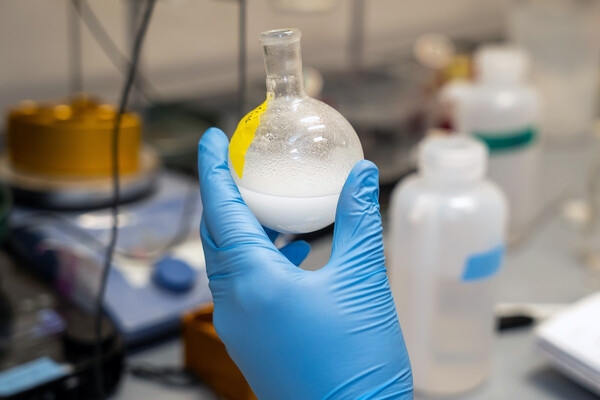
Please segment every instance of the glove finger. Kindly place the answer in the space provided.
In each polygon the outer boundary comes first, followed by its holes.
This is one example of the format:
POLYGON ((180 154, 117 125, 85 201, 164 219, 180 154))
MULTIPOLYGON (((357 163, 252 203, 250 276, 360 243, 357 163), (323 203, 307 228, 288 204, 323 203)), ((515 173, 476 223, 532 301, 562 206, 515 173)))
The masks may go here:
POLYGON ((211 236, 218 247, 227 247, 252 243, 264 244, 268 243, 272 248, 276 250, 260 224, 245 204, 231 175, 227 164, 228 152, 228 141, 226 135, 220 130, 216 128, 210 128, 204 134, 199 143, 198 150, 198 165, 201 197, 204 209, 206 227, 211 236))
POLYGON ((206 219, 203 212, 203 214, 200 226, 200 234, 205 258, 206 272, 209 279, 215 276, 219 276, 232 275, 234 272, 234 263, 221 260, 222 253, 220 251, 209 231, 206 225, 206 219))
MULTIPOLYGON (((223 295, 222 291, 230 294, 232 289, 231 279, 257 269, 263 273, 273 268, 284 268, 297 273, 297 265, 301 263, 308 253, 309 244, 290 243, 291 247, 283 252, 274 249, 272 243, 268 242, 270 247, 258 244, 247 246, 219 248, 216 244, 208 229, 206 222, 207 220, 203 213, 200 229, 200 234, 205 258, 206 272, 210 282, 211 292, 216 303, 216 296, 223 295)), ((263 275, 263 279, 268 279, 268 275, 263 275)))
POLYGON ((295 265, 298 266, 305 260, 308 255, 310 251, 310 246, 307 242, 302 240, 300 240, 289 243, 280 249, 280 252, 291 262, 295 265))
POLYGON ((271 242, 275 242, 275 241, 278 237, 280 233, 276 231, 269 228, 263 226, 263 228, 265 232, 271 241, 271 242))
POLYGON ((328 265, 342 265, 348 268, 356 268, 367 269, 371 267, 380 268, 384 263, 382 230, 378 199, 379 193, 378 171, 376 166, 371 161, 361 160, 354 167, 349 175, 341 192, 338 202, 335 221, 332 254, 328 265))

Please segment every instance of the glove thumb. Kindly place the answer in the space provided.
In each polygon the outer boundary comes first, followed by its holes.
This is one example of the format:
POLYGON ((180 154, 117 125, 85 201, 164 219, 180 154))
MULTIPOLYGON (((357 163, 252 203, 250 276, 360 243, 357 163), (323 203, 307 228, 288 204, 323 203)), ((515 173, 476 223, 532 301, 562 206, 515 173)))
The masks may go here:
POLYGON ((376 166, 371 161, 361 160, 354 167, 348 177, 339 197, 336 214, 331 262, 336 265, 342 265, 346 268, 354 268, 367 269, 371 266, 381 267, 384 259, 381 221, 378 198, 379 192, 378 171, 376 166))

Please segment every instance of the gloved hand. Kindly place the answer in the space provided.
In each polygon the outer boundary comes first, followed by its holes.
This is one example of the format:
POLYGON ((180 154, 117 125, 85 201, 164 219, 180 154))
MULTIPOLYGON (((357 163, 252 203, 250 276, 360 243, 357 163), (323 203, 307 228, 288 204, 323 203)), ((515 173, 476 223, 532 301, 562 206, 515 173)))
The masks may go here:
POLYGON ((275 247, 242 199, 228 169, 228 140, 222 131, 211 127, 199 142, 199 176, 204 210, 201 227, 201 234, 214 304, 214 325, 227 350, 260 400, 367 399, 412 399, 412 374, 384 264, 381 221, 378 203, 378 171, 370 161, 359 161, 347 179, 338 202, 331 259, 324 267, 316 271, 305 271, 295 266, 305 255, 303 244, 294 244, 284 252, 294 260, 289 260, 275 247))

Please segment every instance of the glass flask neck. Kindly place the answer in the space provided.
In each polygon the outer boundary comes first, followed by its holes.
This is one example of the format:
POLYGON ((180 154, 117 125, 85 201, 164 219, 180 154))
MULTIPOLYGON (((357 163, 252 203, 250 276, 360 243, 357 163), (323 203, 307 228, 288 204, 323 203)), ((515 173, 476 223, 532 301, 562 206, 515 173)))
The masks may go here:
POLYGON ((293 29, 288 29, 284 30, 275 30, 261 33, 261 41, 263 48, 263 54, 267 75, 266 79, 267 93, 268 98, 303 96, 304 92, 301 55, 300 46, 300 31, 293 29))

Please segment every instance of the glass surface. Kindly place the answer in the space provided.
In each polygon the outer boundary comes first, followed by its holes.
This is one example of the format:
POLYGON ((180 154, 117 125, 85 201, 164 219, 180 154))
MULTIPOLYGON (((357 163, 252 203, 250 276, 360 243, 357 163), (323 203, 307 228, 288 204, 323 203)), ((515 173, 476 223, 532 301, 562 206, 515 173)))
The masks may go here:
POLYGON ((267 102, 241 120, 230 145, 230 169, 245 201, 263 225, 281 232, 304 233, 320 229, 332 223, 334 219, 338 196, 349 173, 358 160, 364 157, 359 139, 349 122, 339 113, 329 106, 306 95, 304 91, 300 50, 300 30, 291 29, 270 31, 260 34, 267 75, 267 102))

